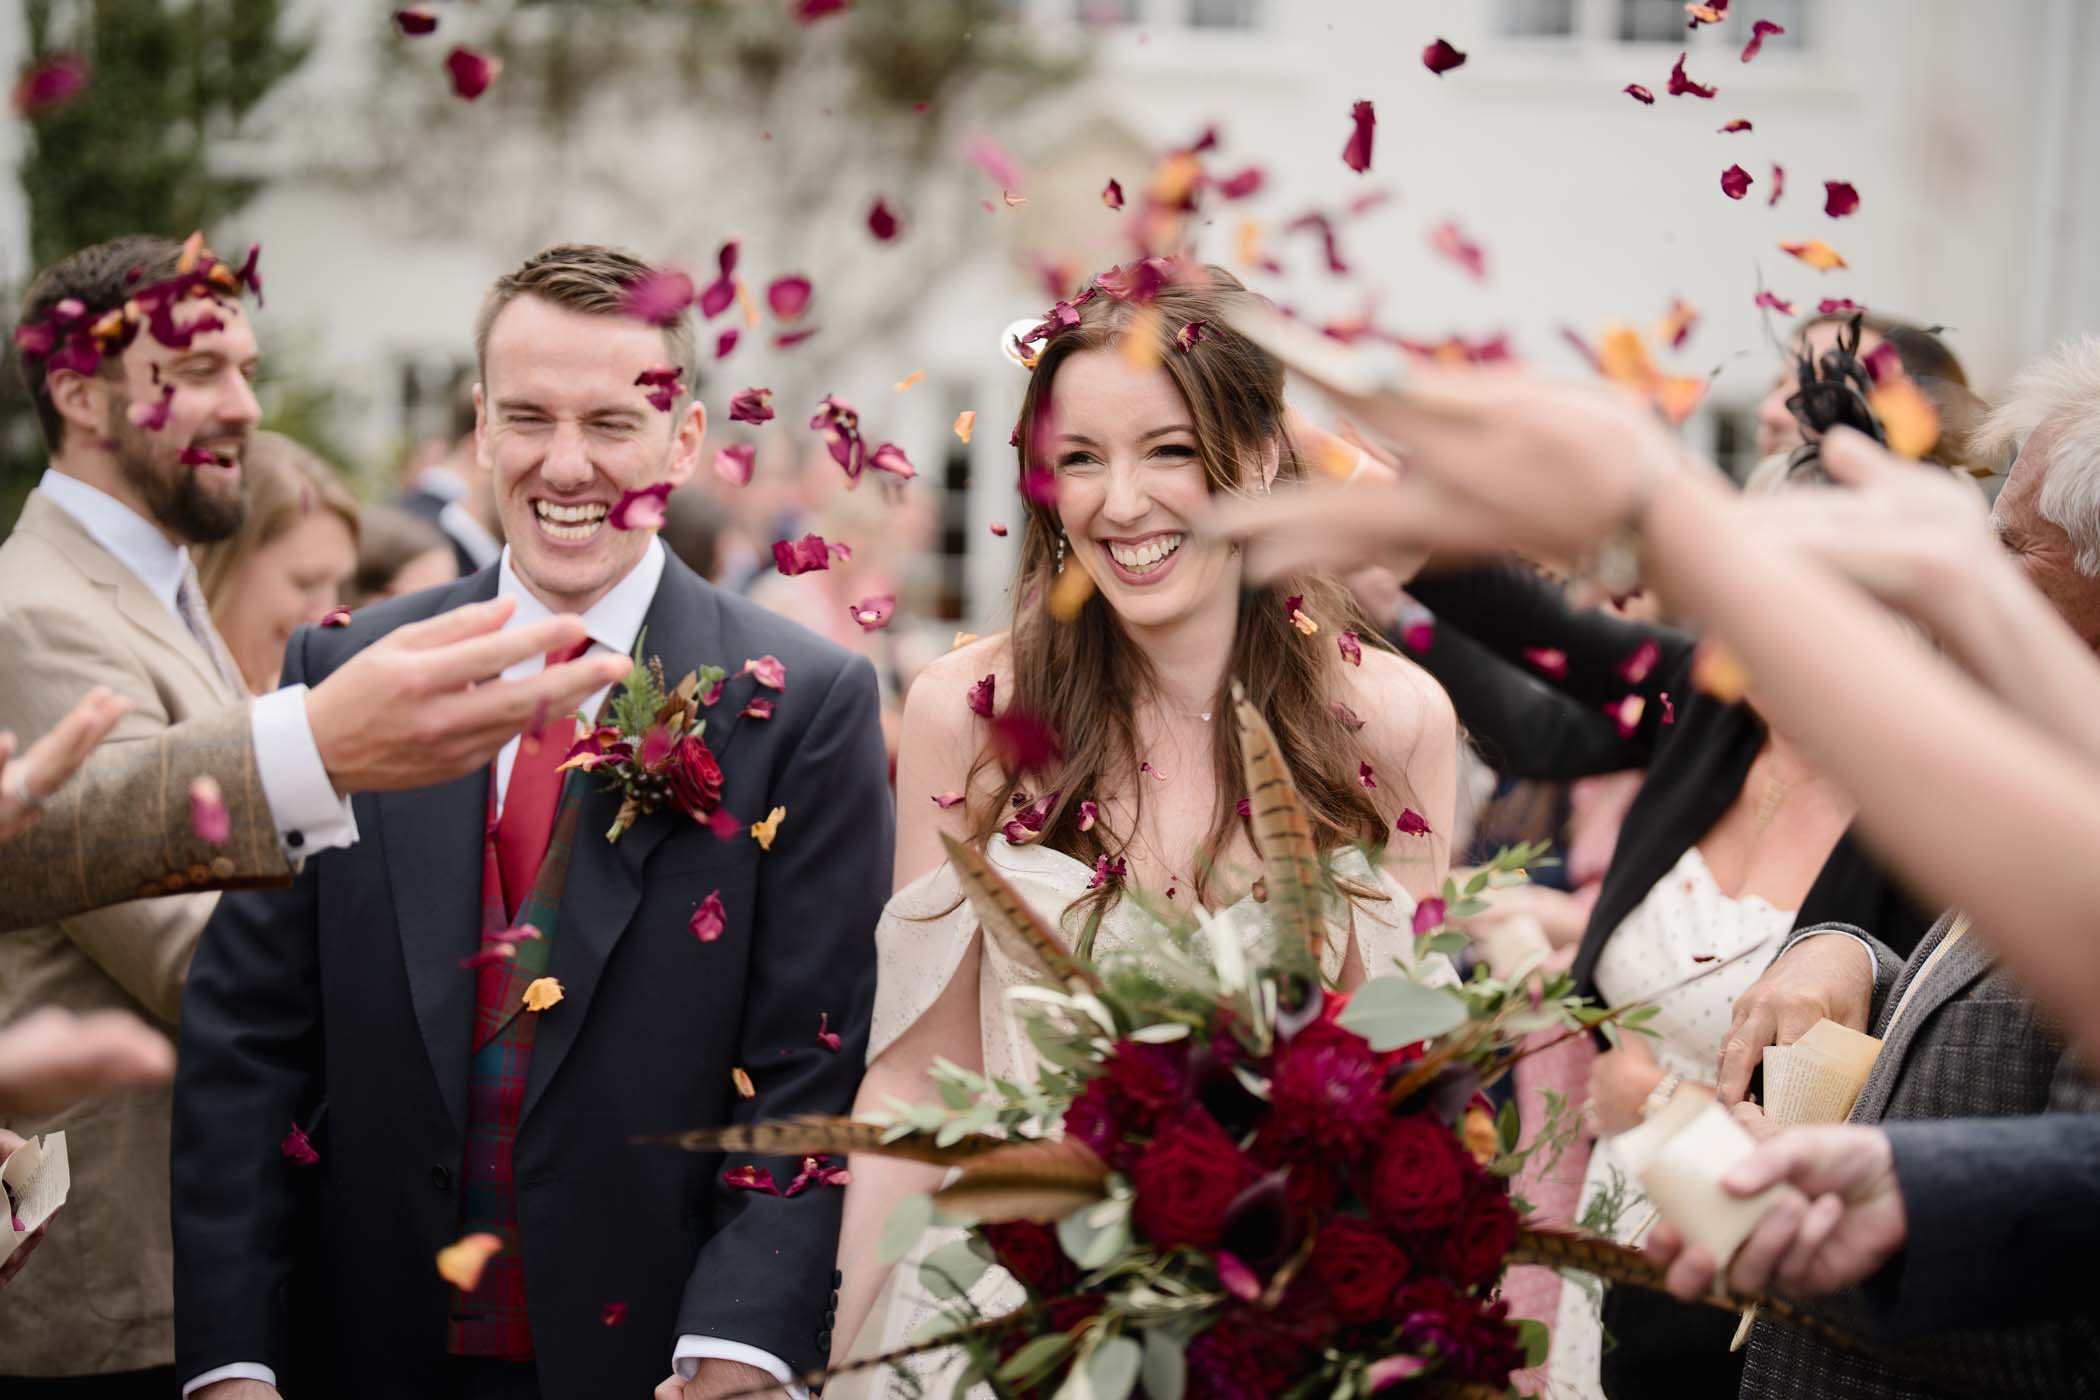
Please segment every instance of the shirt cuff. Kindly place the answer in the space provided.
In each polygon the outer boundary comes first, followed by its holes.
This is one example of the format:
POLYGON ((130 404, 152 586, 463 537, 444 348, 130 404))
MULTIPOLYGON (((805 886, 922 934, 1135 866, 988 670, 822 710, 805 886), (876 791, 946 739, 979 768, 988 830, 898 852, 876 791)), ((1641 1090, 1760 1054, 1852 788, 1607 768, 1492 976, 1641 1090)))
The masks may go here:
POLYGON ((288 860, 296 861, 319 850, 350 846, 359 836, 349 798, 337 794, 319 754, 306 711, 307 686, 295 684, 256 698, 251 704, 251 729, 259 780, 288 860))
POLYGON ((241 1362, 221 1366, 201 1374, 187 1382, 183 1387, 182 1396, 186 1398, 199 1389, 219 1381, 241 1379, 258 1381, 275 1388, 275 1374, 271 1368, 258 1363, 241 1362))
POLYGON ((720 1359, 744 1364, 767 1372, 784 1387, 793 1400, 809 1400, 809 1391, 794 1380, 794 1374, 784 1362, 769 1352, 746 1344, 691 1334, 680 1336, 674 1354, 674 1371, 682 1380, 691 1380, 697 1373, 702 1359, 720 1359))

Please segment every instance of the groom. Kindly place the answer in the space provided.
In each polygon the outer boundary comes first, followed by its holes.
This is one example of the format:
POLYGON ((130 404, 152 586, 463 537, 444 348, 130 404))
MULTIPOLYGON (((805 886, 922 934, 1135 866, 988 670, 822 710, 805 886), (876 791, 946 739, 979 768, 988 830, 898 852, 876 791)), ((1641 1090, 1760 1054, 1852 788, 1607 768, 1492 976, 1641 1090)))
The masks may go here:
MULTIPOLYGON (((701 454, 705 410, 680 394, 669 413, 651 405, 644 370, 693 364, 692 324, 651 325, 621 312, 647 266, 603 246, 555 246, 535 256, 489 291, 476 327, 478 465, 490 474, 509 544, 498 564, 462 581, 359 612, 342 630, 301 630, 288 646, 286 680, 316 682, 392 629, 481 598, 515 596, 514 626, 552 611, 582 615, 593 649, 658 657, 669 684, 709 663, 732 673, 707 715, 705 743, 721 763, 720 808, 749 826, 784 808, 767 848, 745 830, 724 836, 666 806, 607 842, 620 799, 603 772, 558 774, 576 723, 555 715, 475 775, 419 790, 355 800, 363 842, 313 858, 290 889, 228 896, 202 937, 185 996, 172 1142, 178 1369, 188 1395, 452 1398, 715 1396, 821 1365, 828 1352, 841 1191, 820 1183, 791 1196, 726 1185, 723 1159, 630 1142, 631 1137, 700 1125, 848 1111, 860 1074, 873 980, 873 930, 889 884, 893 821, 873 673, 867 662, 700 580, 646 532, 614 528, 606 515, 627 490, 689 478, 701 454), (471 1292, 439 1277, 437 1251, 478 1231, 502 1241, 471 1292), (469 960, 527 922, 540 931, 508 960, 469 960), (785 687, 760 690, 746 659, 784 662, 785 687), (559 1000, 524 1002, 523 988, 540 977, 559 984, 559 1000), (688 924, 714 895, 726 922, 688 924)), ((801 1163, 760 1159, 784 1192, 801 1163)))

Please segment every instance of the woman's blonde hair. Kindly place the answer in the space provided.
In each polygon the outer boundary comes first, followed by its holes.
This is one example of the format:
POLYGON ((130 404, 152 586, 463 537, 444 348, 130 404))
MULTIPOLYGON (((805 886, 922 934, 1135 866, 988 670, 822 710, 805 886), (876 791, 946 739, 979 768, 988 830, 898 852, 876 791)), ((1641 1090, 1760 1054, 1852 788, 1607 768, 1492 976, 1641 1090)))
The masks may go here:
POLYGON ((360 540, 359 506, 336 471, 329 463, 291 438, 273 431, 256 431, 240 457, 248 508, 241 528, 230 538, 194 548, 192 554, 210 611, 217 619, 241 571, 256 552, 292 528, 302 517, 316 509, 329 510, 344 522, 355 546, 360 540))

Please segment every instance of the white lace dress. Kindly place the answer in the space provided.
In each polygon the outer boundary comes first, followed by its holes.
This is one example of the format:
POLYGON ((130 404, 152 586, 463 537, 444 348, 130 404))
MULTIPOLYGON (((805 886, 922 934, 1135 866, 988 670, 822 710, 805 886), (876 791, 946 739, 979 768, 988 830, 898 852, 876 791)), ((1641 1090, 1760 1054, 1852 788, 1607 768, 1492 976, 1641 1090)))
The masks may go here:
MULTIPOLYGON (((980 931, 952 867, 944 864, 893 895, 877 928, 878 980, 868 1053, 871 1062, 927 1011, 945 988, 980 931)), ((1336 877, 1376 890, 1384 899, 1359 901, 1333 917, 1335 932, 1323 954, 1323 970, 1330 979, 1339 976, 1352 932, 1369 976, 1412 962, 1414 897, 1352 849, 1334 858, 1336 877)), ((1029 968, 1010 959, 996 940, 984 940, 979 989, 985 1074, 1027 1082, 1036 1072, 1037 1057, 1004 994, 1038 980, 1029 968)), ((1014 846, 994 835, 988 858, 1032 908, 1056 928, 1068 908, 1087 893, 1093 869, 1067 854, 1037 845, 1014 846)), ((882 1350, 903 1346, 937 1311, 918 1282, 918 1263, 930 1250, 959 1237, 959 1232, 935 1230, 896 1269, 882 1331, 882 1350)), ((1153 919, 1127 898, 1111 906, 1095 935, 1095 958, 1132 946, 1153 919)), ((982 1315, 993 1316, 1021 1305, 1024 1295, 1002 1270, 992 1269, 970 1293, 982 1315)), ((947 1397, 964 1364, 960 1352, 923 1357, 915 1369, 927 1397, 947 1397)), ((910 1386, 895 1380, 886 1383, 889 1395, 911 1394, 910 1386)), ((1076 940, 1076 929, 1063 933, 1068 944, 1076 940)), ((1242 910, 1252 899, 1241 899, 1232 910, 1242 910)))
MULTIPOLYGON (((1599 997, 1608 1007, 1655 999, 1659 1011, 1649 1025, 1659 1036, 1648 1043, 1662 1069, 1696 1081, 1711 1080, 1736 1000, 1759 976, 1793 924, 1796 911, 1779 909, 1757 896, 1731 897, 1720 889, 1696 844, 1623 920, 1604 947, 1594 971, 1599 997), (1707 961, 1729 958, 1750 947, 1767 947, 1659 998, 1656 993, 1696 973, 1707 961)), ((1600 1296, 1590 1289, 1564 1285, 1551 1331, 1548 1371, 1551 1400, 1602 1400, 1600 1296)), ((1619 1181, 1625 1192, 1614 1236, 1631 1244, 1652 1216, 1644 1197, 1628 1182, 1607 1138, 1596 1142, 1584 1178, 1577 1219, 1619 1181)))

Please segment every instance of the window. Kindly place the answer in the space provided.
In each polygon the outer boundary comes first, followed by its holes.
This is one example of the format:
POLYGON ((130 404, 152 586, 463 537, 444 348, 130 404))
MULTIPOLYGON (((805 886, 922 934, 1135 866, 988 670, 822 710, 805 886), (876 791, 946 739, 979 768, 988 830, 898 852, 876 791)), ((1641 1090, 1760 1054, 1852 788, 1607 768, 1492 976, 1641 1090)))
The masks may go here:
POLYGON ((1502 33, 1512 37, 1570 37, 1574 34, 1575 16, 1575 0, 1502 0, 1502 33))
POLYGON ((1102 26, 1135 24, 1139 19, 1140 0, 1071 0, 1074 21, 1087 26, 1102 26))
POLYGON ((1194 29, 1252 29, 1256 20, 1257 0, 1187 0, 1188 24, 1194 29))
POLYGON ((1686 40, 1689 21, 1684 9, 1683 0, 1618 0, 1618 16, 1617 37, 1623 42, 1681 43, 1686 40))

